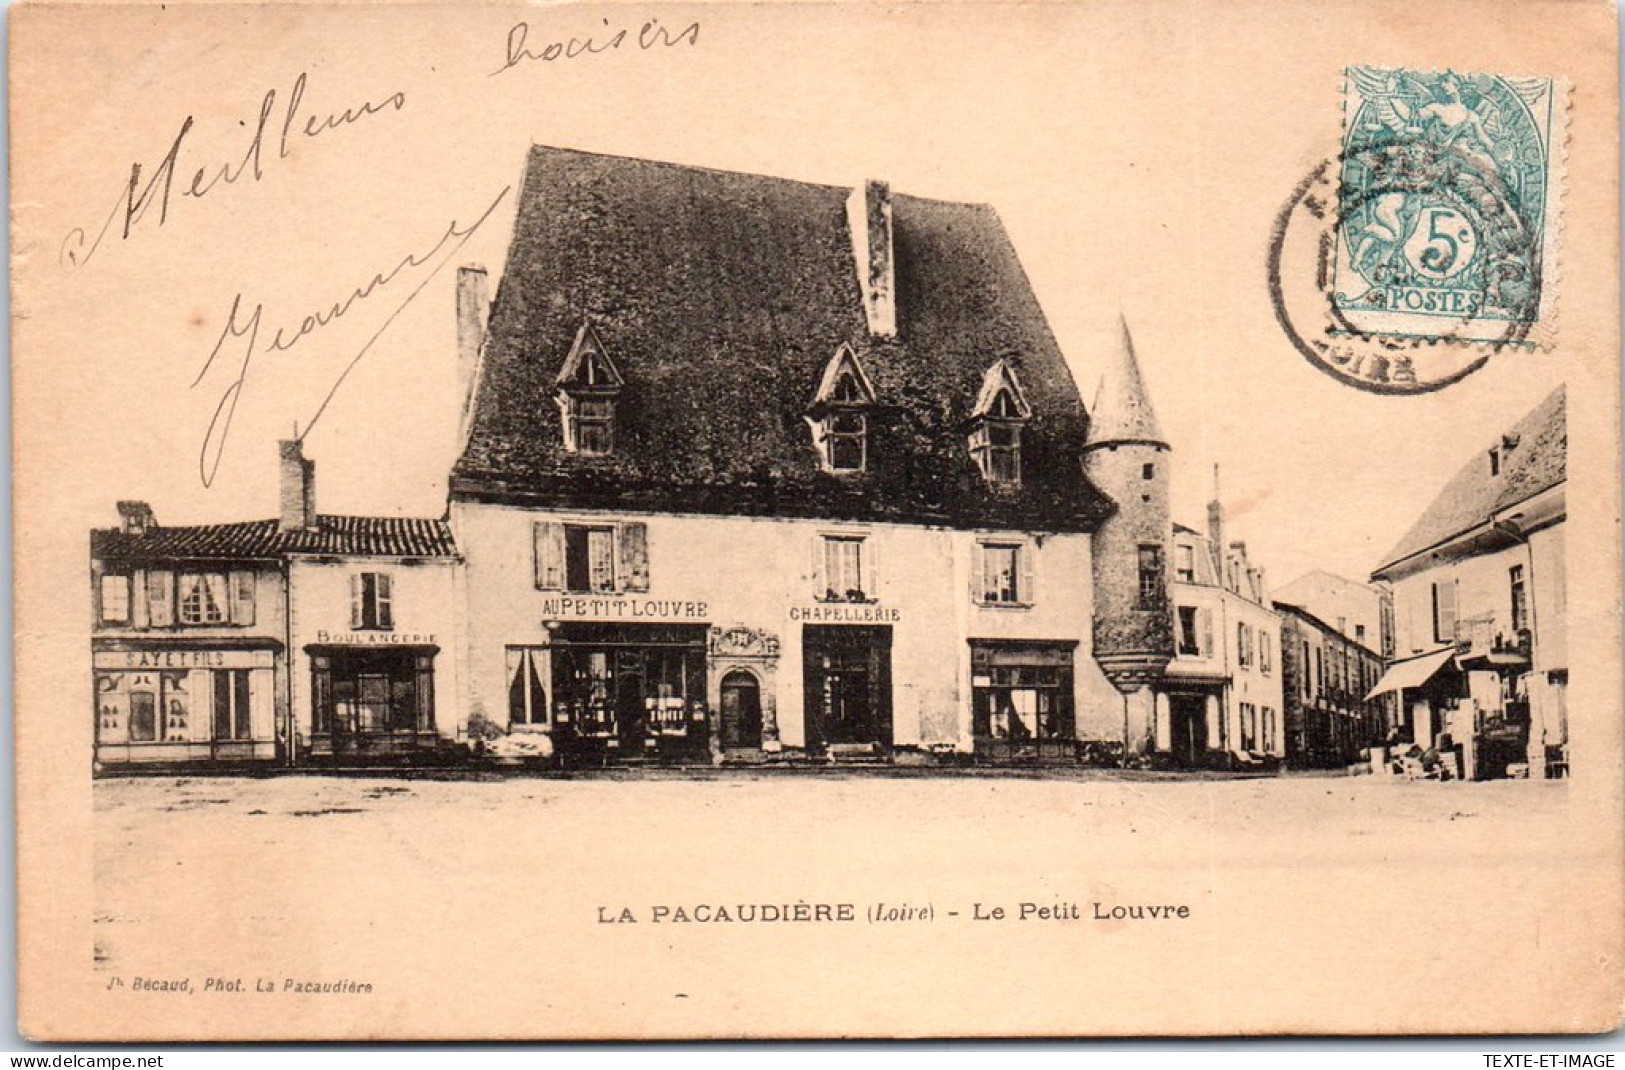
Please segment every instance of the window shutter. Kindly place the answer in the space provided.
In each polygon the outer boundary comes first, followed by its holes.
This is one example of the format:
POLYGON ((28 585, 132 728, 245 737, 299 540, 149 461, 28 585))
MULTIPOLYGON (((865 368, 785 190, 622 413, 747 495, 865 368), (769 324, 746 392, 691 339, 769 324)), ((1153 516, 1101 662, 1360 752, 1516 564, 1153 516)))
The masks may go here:
POLYGON ((351 613, 351 629, 359 629, 364 627, 364 585, 362 573, 354 573, 350 575, 351 613))
POLYGON ((619 533, 620 572, 626 591, 647 592, 650 584, 647 533, 647 524, 640 522, 630 522, 621 525, 619 533))
POLYGON ((816 598, 823 598, 828 587, 825 577, 825 558, 827 551, 827 538, 816 534, 811 541, 811 564, 810 577, 812 581, 816 598))
POLYGON ((376 626, 382 629, 393 629, 392 598, 392 577, 386 573, 380 573, 375 576, 376 626))
POLYGON ((969 582, 971 602, 976 605, 986 604, 987 600, 986 589, 987 549, 984 543, 977 542, 972 545, 972 549, 969 582))
POLYGON ((859 585, 866 598, 873 600, 878 598, 879 586, 878 578, 877 557, 872 544, 868 538, 861 538, 856 543, 856 551, 858 566, 859 585))
POLYGON ((1214 653, 1213 640, 1212 613, 1211 609, 1203 608, 1200 613, 1202 635, 1200 652, 1203 657, 1212 657, 1214 653))
POLYGON ((255 579, 254 573, 250 571, 233 571, 230 576, 230 622, 234 625, 253 625, 255 621, 254 589, 255 579))
POLYGON ((1453 642, 1455 638, 1456 610, 1455 602, 1456 588, 1455 580, 1442 581, 1433 584, 1435 616, 1435 639, 1440 642, 1453 642))
POLYGON ((535 584, 539 590, 562 591, 565 585, 565 535, 563 525, 549 521, 537 521, 534 527, 535 584))
POLYGON ((1021 544, 1017 551, 1019 579, 1018 602, 1029 605, 1036 603, 1035 576, 1035 567, 1036 547, 1031 544, 1021 544))
POLYGON ((174 584, 174 574, 166 570, 153 570, 146 574, 146 600, 148 607, 148 622, 151 627, 168 627, 173 625, 175 621, 173 598, 174 584))

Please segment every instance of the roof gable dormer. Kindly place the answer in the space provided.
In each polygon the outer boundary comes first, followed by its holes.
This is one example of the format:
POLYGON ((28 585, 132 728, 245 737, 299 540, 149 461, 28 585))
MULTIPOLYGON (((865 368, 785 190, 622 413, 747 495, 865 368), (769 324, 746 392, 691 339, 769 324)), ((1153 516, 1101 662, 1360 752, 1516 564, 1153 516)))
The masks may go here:
POLYGON ((852 347, 843 343, 825 366, 819 385, 806 417, 824 470, 833 473, 854 473, 866 470, 868 451, 868 411, 876 405, 876 394, 852 347))
POLYGON ((614 451, 616 398, 625 383, 590 322, 582 322, 556 380, 556 400, 560 410, 564 447, 568 452, 589 456, 606 456, 614 451))
POLYGON ((872 385, 850 345, 843 343, 826 365, 809 411, 815 418, 830 408, 867 408, 876 404, 876 394, 872 385))
POLYGON ((624 386, 624 380, 590 322, 584 321, 578 331, 556 380, 557 388, 568 393, 616 392, 624 386))
POLYGON ((1005 360, 1000 359, 987 369, 972 414, 972 419, 986 419, 1029 420, 1032 415, 1032 410, 1014 370, 1005 360))

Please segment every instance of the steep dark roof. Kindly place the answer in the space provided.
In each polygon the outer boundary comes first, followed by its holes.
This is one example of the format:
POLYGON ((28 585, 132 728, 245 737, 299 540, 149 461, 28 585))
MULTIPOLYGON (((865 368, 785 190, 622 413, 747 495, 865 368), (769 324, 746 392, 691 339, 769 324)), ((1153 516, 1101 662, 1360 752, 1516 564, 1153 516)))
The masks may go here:
POLYGON ((1448 483, 1405 536, 1384 557, 1373 573, 1380 573, 1391 565, 1489 521, 1495 514, 1542 491, 1562 483, 1566 477, 1566 397, 1561 386, 1502 436, 1475 454, 1448 483), (1501 460, 1499 474, 1491 476, 1487 452, 1492 446, 1500 449, 1501 460))
POLYGON ((455 557, 457 552, 449 525, 445 520, 319 515, 316 529, 281 532, 277 520, 173 527, 151 527, 142 535, 127 534, 115 528, 91 531, 91 556, 105 561, 131 563, 168 560, 229 561, 274 560, 287 553, 329 554, 359 556, 455 557))
POLYGON ((470 439, 451 476, 453 496, 562 506, 884 520, 1044 530, 1091 530, 1112 506, 1080 472, 1087 417, 1073 380, 1001 224, 990 207, 892 197, 898 329, 894 340, 869 334, 848 228, 844 188, 533 146, 507 264, 494 302, 470 439), (612 457, 584 457, 563 451, 555 379, 584 320, 591 323, 622 376, 612 457), (876 390, 866 473, 823 473, 805 418, 825 367, 843 342, 850 344, 876 390), (1023 435, 1023 483, 1019 489, 988 487, 968 451, 966 425, 988 367, 1002 357, 1017 371, 1034 414, 1023 435))

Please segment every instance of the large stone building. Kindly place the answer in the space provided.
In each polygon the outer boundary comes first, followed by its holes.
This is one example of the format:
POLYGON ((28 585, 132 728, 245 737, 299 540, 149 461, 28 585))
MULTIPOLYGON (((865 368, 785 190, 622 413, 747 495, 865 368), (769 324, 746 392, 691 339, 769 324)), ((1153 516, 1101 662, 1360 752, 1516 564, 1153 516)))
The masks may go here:
POLYGON ((1530 776, 1562 775, 1568 763, 1565 551, 1566 422, 1564 389, 1560 388, 1470 458, 1375 569, 1371 578, 1392 588, 1395 611, 1397 657, 1376 690, 1399 695, 1401 737, 1423 748, 1460 748, 1465 775, 1483 778, 1526 770, 1530 776))
POLYGON ((895 195, 874 181, 853 189, 537 147, 530 153, 506 268, 481 335, 483 274, 464 271, 460 319, 470 389, 465 446, 452 474, 450 519, 467 562, 469 715, 479 725, 546 735, 566 758, 760 759, 777 754, 908 760, 955 752, 997 760, 1073 760, 1084 741, 1115 741, 1146 739, 1150 702, 1124 703, 1166 656, 1166 446, 1096 410, 1094 427, 1007 236, 991 208, 895 195))
MULTIPOLYGON (((277 520, 161 529, 144 506, 127 502, 121 529, 92 534, 98 751, 101 761, 405 762, 449 748, 514 750, 570 763, 816 760, 1052 762, 1123 760, 1159 745, 1156 685, 1170 657, 1168 459, 1126 328, 1109 354, 1091 419, 1002 225, 990 207, 892 195, 881 182, 850 189, 539 147, 530 151, 505 271, 493 296, 482 268, 463 267, 456 281, 462 432, 444 520, 318 515, 312 466, 298 443, 283 443, 277 520)), ((1216 740, 1268 751, 1273 712, 1245 707, 1216 740)))

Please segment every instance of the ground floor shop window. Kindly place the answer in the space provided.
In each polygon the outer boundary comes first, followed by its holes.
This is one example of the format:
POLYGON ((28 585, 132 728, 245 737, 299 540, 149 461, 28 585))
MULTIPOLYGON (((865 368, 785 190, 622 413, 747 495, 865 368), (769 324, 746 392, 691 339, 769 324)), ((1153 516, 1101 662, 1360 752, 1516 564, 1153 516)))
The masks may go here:
POLYGON ((416 650, 385 651, 332 649, 312 653, 314 729, 317 734, 368 735, 433 731, 433 653, 416 650))
POLYGON ((152 671, 148 672, 97 672, 98 739, 105 743, 136 743, 185 742, 191 739, 191 714, 193 703, 193 676, 207 676, 184 671, 152 671))
POLYGON ((1033 740, 1071 740, 1075 738, 1073 695, 1073 647, 1068 644, 1009 644, 971 641, 972 668, 973 733, 979 737, 1017 742, 1033 740))
POLYGON ((709 747, 706 701, 706 626, 650 626, 568 625, 560 628, 550 649, 553 725, 560 734, 585 742, 620 748, 623 754, 694 750, 709 747))
POLYGON ((507 651, 507 670, 509 682, 509 720, 511 725, 547 726, 548 722, 548 702, 543 680, 547 673, 547 651, 542 648, 509 647, 507 651))
POLYGON ((249 670, 234 669, 213 671, 213 735, 216 740, 247 740, 252 738, 250 679, 249 670))
MULTIPOLYGON (((109 746, 174 745, 247 742, 270 739, 271 668, 225 667, 208 669, 97 670, 94 675, 96 742, 109 746)), ((232 655, 185 652, 178 658, 223 659, 232 655)), ((154 655, 118 653, 101 657, 154 657, 154 655)))
POLYGON ((805 625, 803 637, 805 708, 808 744, 871 745, 889 746, 892 742, 890 661, 891 635, 890 627, 827 625, 805 625))

